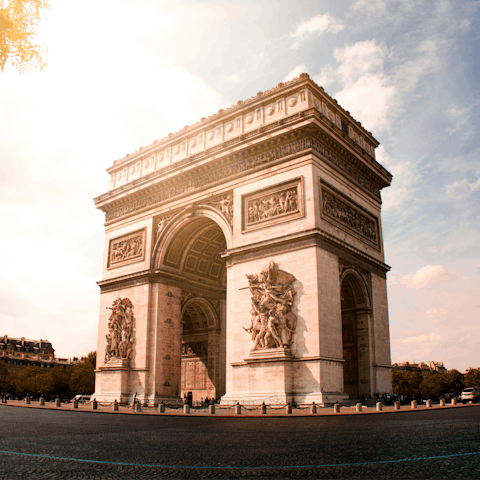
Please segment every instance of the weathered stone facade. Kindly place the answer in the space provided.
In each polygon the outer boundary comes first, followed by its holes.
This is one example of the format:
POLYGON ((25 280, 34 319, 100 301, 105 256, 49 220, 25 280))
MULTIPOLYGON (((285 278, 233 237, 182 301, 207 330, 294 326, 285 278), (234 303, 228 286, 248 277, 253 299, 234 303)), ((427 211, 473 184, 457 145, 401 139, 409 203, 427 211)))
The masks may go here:
POLYGON ((382 235, 380 190, 390 184, 392 176, 374 159, 378 142, 304 73, 300 77, 235 105, 115 162, 108 170, 111 176, 109 192, 95 199, 96 207, 106 212, 106 233, 97 352, 107 352, 98 356, 95 398, 99 400, 130 400, 135 392, 142 401, 174 400, 191 391, 194 399, 222 397, 222 402, 281 403, 286 401, 328 403, 391 390, 389 332, 384 255, 382 235), (119 311, 118 332, 112 331, 111 309, 117 299, 129 299, 127 315, 119 311))

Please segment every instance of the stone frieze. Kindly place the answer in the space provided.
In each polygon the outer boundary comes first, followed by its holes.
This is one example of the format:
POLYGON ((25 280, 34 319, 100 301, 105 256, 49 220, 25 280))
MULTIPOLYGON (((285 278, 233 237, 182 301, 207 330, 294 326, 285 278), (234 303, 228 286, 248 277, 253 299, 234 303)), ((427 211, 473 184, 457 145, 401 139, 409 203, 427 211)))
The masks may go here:
POLYGON ((301 152, 308 149, 312 149, 321 155, 328 161, 351 177, 374 196, 379 198, 379 188, 375 185, 364 175, 357 170, 345 160, 333 153, 313 137, 306 137, 256 155, 246 157, 232 164, 211 169, 208 173, 192 175, 189 173, 178 176, 175 184, 161 188, 156 187, 154 192, 146 193, 143 197, 119 206, 106 207, 106 222, 111 221, 121 217, 189 192, 229 178, 267 164, 281 158, 301 152))
POLYGON ((139 261, 145 260, 145 235, 146 229, 142 229, 120 237, 110 240, 109 245, 108 268, 114 268, 139 261))
POLYGON ((356 234, 369 243, 374 244, 377 248, 379 247, 378 234, 378 220, 369 214, 361 212, 361 207, 353 206, 351 202, 343 199, 339 195, 335 195, 332 191, 328 190, 322 184, 322 206, 321 210, 322 216, 336 224, 341 226, 356 234))
POLYGON ((303 177, 299 178, 259 191, 246 195, 242 197, 243 219, 242 231, 247 231, 279 223, 304 216, 303 189, 303 177))

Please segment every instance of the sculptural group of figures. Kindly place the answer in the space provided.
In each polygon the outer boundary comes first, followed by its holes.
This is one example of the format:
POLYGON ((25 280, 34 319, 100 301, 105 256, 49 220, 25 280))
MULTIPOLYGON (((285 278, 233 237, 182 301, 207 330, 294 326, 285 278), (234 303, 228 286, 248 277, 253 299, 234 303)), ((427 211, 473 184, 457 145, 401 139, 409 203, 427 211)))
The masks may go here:
POLYGON ((296 187, 279 193, 277 194, 271 195, 249 202, 248 209, 248 222, 251 223, 266 219, 285 213, 293 212, 297 211, 297 192, 296 187))
POLYGON ((348 206, 345 203, 324 191, 323 194, 323 212, 360 233, 365 237, 376 243, 377 241, 377 237, 375 223, 348 206))
POLYGON ((251 339, 254 343, 253 350, 276 348, 287 348, 291 346, 296 329, 297 317, 291 310, 293 303, 293 298, 296 293, 292 286, 295 276, 276 268, 272 260, 259 275, 247 275, 249 282, 249 288, 252 294, 251 326, 244 329, 252 335, 251 339))
POLYGON ((142 255, 143 249, 143 242, 141 237, 136 237, 113 244, 111 255, 111 262, 114 263, 126 260, 130 258, 135 257, 142 255))
POLYGON ((134 332, 134 324, 133 305, 129 298, 120 299, 113 301, 113 306, 109 307, 112 311, 108 324, 109 332, 106 336, 107 343, 105 351, 105 361, 107 362, 111 359, 131 359, 134 340, 133 336, 134 332))

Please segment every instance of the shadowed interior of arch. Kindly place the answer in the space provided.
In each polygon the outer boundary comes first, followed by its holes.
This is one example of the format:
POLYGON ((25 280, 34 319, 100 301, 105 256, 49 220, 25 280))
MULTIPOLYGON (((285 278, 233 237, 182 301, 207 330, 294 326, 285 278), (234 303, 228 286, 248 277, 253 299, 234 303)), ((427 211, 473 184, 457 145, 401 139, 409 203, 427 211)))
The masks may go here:
POLYGON ((193 402, 207 398, 218 398, 225 394, 225 370, 226 338, 225 334, 226 262, 220 255, 227 249, 225 237, 220 227, 211 219, 202 217, 190 219, 176 231, 165 251, 162 268, 176 274, 181 283, 182 293, 182 344, 180 386, 180 396, 191 394, 193 402))
POLYGON ((363 394, 368 395, 370 393, 369 348, 369 335, 368 314, 365 313, 368 301, 358 280, 354 275, 346 275, 342 282, 341 289, 342 331, 342 335, 344 366, 344 391, 348 394, 350 399, 359 399, 363 394))

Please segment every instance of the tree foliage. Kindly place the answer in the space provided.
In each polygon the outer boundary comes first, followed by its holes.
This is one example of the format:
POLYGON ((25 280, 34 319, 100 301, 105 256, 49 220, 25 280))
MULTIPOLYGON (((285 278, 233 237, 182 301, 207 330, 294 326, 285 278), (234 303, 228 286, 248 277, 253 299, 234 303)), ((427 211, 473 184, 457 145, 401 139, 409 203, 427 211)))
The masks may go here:
POLYGON ((480 368, 476 368, 478 369, 472 369, 467 372, 464 378, 465 386, 469 387, 480 386, 480 368))
POLYGON ((392 388, 393 392, 399 395, 408 396, 413 396, 417 394, 419 390, 422 379, 422 375, 418 372, 406 372, 394 370, 392 372, 392 388))
POLYGON ((50 10, 49 0, 0 0, 0 70, 2 73, 8 60, 14 66, 20 74, 34 66, 42 70, 45 68, 46 64, 43 58, 46 52, 37 44, 33 43, 38 25, 44 14, 44 10, 50 10))
POLYGON ((87 357, 82 358, 77 364, 68 367, 58 366, 48 369, 37 367, 27 367, 17 374, 6 374, 5 379, 2 384, 2 374, 8 371, 2 368, 3 362, 0 360, 0 390, 7 391, 14 393, 19 396, 31 395, 53 397, 57 396, 64 397, 72 397, 77 394, 93 394, 95 387, 95 380, 96 352, 90 352, 87 357))

